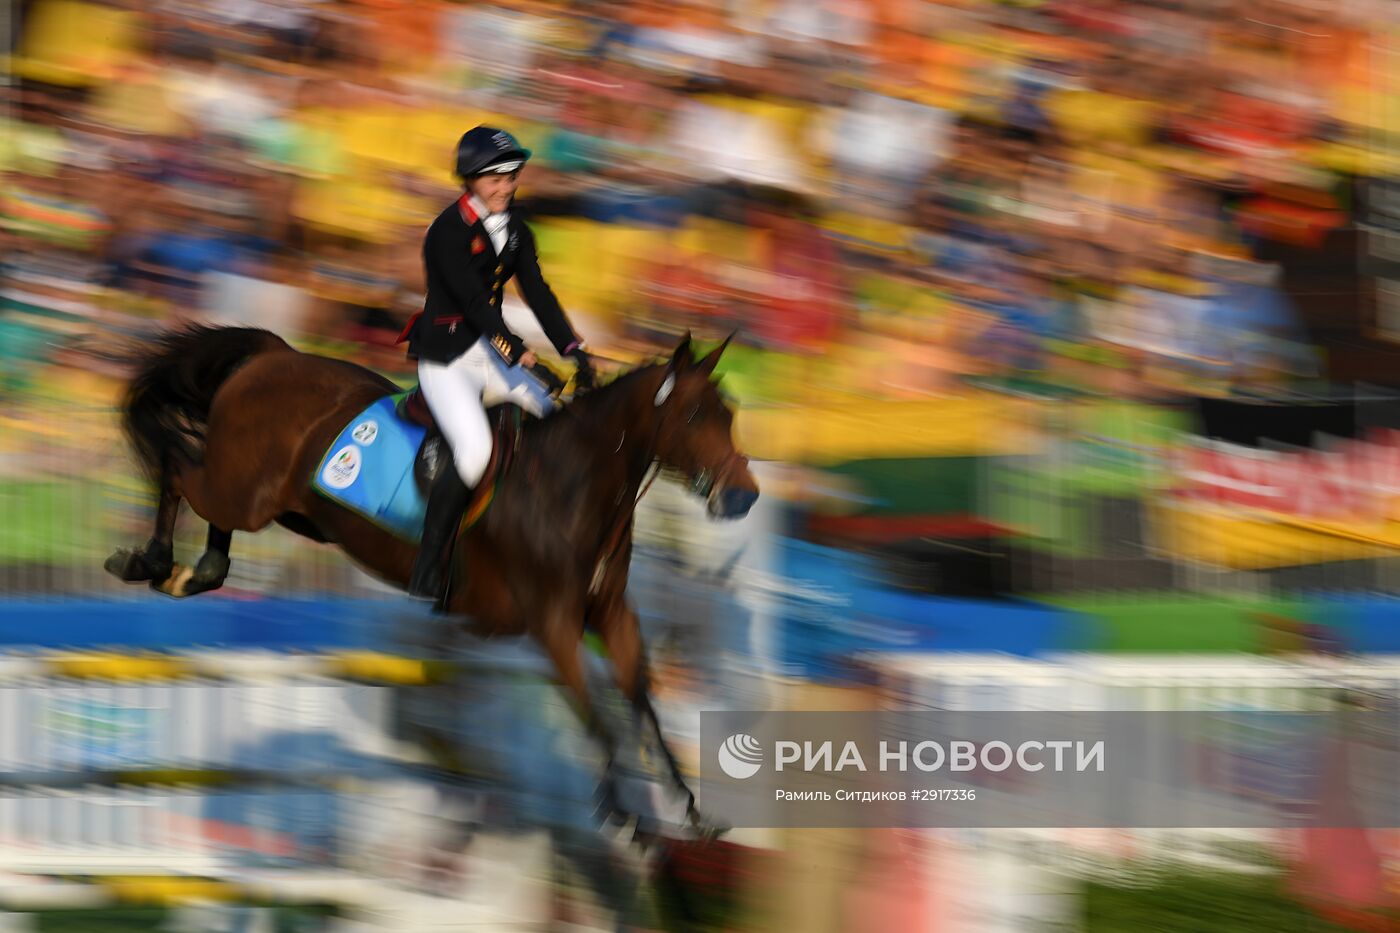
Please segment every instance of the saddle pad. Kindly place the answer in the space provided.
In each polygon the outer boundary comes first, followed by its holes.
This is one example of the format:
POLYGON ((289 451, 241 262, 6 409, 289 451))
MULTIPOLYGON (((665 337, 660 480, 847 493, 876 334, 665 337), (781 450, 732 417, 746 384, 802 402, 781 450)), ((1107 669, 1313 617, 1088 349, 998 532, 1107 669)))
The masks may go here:
POLYGON ((399 537, 412 542, 421 540, 426 502, 415 481, 413 469, 416 456, 427 432, 423 427, 400 419, 394 410, 402 394, 381 397, 347 424, 327 450, 313 477, 313 486, 318 492, 399 537))

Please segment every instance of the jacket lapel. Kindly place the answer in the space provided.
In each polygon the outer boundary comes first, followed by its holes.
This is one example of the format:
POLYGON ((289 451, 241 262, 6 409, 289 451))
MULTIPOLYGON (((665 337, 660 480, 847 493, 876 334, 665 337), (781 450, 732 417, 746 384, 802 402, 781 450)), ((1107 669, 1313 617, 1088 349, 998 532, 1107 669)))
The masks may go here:
POLYGON ((515 258, 521 239, 519 227, 522 222, 513 210, 507 225, 507 239, 504 247, 498 254, 482 219, 471 203, 471 196, 468 192, 458 200, 457 207, 462 220, 468 225, 471 236, 471 249, 473 257, 489 250, 498 260, 498 264, 509 268, 513 267, 515 258))
POLYGON ((520 222, 513 211, 507 225, 507 239, 504 247, 499 256, 501 264, 513 267, 516 254, 518 251, 520 240, 519 226, 520 222))
POLYGON ((470 194, 465 194, 457 201, 457 206, 460 217, 467 226, 470 237, 470 250, 473 258, 489 250, 494 256, 494 248, 483 222, 470 202, 470 194))

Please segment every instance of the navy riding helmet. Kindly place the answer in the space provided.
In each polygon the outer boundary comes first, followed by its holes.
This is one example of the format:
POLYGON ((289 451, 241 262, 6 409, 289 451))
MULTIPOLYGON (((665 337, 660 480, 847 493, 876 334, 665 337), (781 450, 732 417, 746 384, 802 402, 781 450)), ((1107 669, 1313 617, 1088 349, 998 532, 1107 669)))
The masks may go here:
POLYGON ((509 173, 517 170, 531 157, 531 151, 521 146, 511 134, 503 130, 486 126, 477 126, 464 134, 458 143, 456 157, 456 174, 464 181, 485 173, 509 173))

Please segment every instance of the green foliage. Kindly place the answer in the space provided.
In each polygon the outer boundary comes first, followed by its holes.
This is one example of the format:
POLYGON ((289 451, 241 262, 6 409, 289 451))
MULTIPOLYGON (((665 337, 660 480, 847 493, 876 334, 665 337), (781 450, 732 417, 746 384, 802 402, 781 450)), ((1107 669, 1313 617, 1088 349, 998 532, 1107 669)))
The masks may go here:
POLYGON ((1303 930, 1307 933, 1343 933, 1348 929, 1327 921, 1302 904, 1286 887, 1285 876, 1279 873, 1242 873, 1178 867, 1153 867, 1119 880, 1086 882, 1083 888, 1083 933, 1280 933, 1303 930))

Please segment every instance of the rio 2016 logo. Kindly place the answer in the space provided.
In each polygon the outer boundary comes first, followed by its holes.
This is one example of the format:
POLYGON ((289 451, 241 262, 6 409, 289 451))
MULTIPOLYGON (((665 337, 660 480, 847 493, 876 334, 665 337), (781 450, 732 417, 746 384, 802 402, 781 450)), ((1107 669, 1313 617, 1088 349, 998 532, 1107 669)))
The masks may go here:
POLYGON ((337 452, 326 465, 322 473, 322 480, 326 486, 335 489, 345 489, 354 483, 358 476, 361 466, 361 458, 358 448, 350 444, 337 452))

